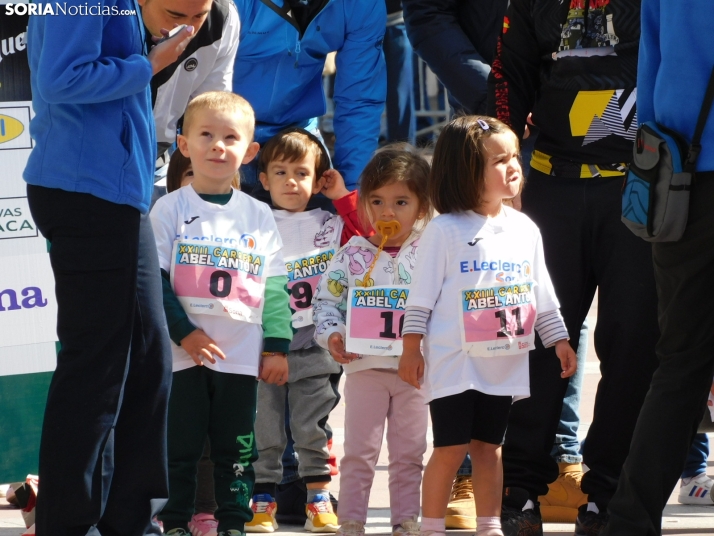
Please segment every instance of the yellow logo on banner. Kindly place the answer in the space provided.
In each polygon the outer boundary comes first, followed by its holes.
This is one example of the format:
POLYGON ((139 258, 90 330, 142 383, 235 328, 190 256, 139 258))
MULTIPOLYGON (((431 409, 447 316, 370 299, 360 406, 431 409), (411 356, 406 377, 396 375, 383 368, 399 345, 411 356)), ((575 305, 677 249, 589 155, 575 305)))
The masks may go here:
POLYGON ((24 127, 22 123, 16 119, 12 117, 4 115, 0 115, 0 144, 14 139, 21 135, 24 130, 24 127))

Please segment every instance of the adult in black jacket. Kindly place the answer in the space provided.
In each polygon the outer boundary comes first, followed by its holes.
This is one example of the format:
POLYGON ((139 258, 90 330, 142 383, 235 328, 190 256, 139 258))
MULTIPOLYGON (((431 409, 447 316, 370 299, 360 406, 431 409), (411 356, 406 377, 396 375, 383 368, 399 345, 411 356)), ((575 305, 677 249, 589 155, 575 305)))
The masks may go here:
MULTIPOLYGON (((650 246, 630 233, 620 221, 622 179, 631 155, 636 128, 637 56, 640 31, 640 0, 512 0, 508 8, 489 83, 489 111, 522 135, 530 112, 540 129, 522 202, 523 211, 535 221, 542 233, 546 260, 574 348, 596 290, 598 294, 598 314, 595 343, 602 375, 595 402, 594 416, 583 451, 584 463, 590 468, 581 481, 589 502, 580 508, 574 534, 596 536, 607 521, 606 508, 615 490, 637 417, 657 362, 654 349, 658 336, 657 305, 650 246)), ((513 404, 503 452, 505 496, 504 501, 504 534, 542 534, 537 498, 557 476, 558 469, 550 453, 568 381, 561 379, 555 353, 539 345, 530 354, 531 397, 513 404)))
POLYGON ((495 56, 496 46, 508 0, 402 0, 408 38, 417 53, 429 66, 448 90, 452 108, 470 114, 484 113, 486 109, 487 81, 491 64, 495 56))

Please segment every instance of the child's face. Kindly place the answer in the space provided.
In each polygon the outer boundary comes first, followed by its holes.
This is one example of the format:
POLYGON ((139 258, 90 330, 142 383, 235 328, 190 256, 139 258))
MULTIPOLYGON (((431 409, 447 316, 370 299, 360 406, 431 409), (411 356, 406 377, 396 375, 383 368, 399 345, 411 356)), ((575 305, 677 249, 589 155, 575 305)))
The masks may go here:
POLYGON ((487 156, 484 172, 484 183, 483 204, 514 198, 520 191, 522 182, 522 171, 518 156, 518 145, 516 137, 511 131, 491 135, 483 141, 487 156))
POLYGON ((230 192, 231 182, 241 164, 250 162, 255 156, 259 148, 257 143, 252 142, 249 126, 241 115, 232 110, 222 110, 202 109, 196 111, 190 125, 190 129, 183 135, 178 135, 178 146, 184 156, 190 158, 194 174, 193 188, 200 193, 217 194, 230 192))
POLYGON ((304 211, 312 195, 317 193, 321 190, 324 180, 315 176, 316 155, 311 151, 301 159, 296 161, 280 160, 274 160, 269 163, 265 172, 261 172, 259 178, 265 190, 269 191, 274 207, 294 212, 300 212, 304 211))
POLYGON ((192 183, 194 178, 194 175, 193 170, 191 165, 189 165, 186 170, 182 173, 181 178, 180 187, 183 187, 188 185, 192 183))
POLYGON ((389 247, 401 246, 408 237, 416 221, 424 217, 425 213, 420 207, 418 198, 407 186, 405 182, 393 182, 374 191, 369 195, 367 200, 369 211, 370 221, 374 227, 374 222, 381 220, 385 221, 398 220, 401 226, 400 232, 389 238, 385 245, 389 247))

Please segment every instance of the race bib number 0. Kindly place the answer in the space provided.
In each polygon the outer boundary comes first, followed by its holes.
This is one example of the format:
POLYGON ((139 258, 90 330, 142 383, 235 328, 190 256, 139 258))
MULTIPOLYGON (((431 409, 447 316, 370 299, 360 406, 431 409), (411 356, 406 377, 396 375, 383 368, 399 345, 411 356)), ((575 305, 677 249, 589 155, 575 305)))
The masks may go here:
POLYGON ((321 250, 313 254, 286 259, 285 264, 288 275, 288 290, 290 294, 290 307, 294 312, 292 316, 292 326, 296 328, 313 325, 312 299, 323 272, 327 271, 330 261, 334 255, 334 249, 328 250, 321 250))
POLYGON ((536 315, 532 282, 517 283, 481 289, 467 288, 460 291, 461 308, 460 313, 462 350, 474 357, 493 357, 513 355, 526 353, 534 348, 534 326, 536 315))
POLYGON ((409 290, 407 286, 396 286, 358 287, 350 289, 348 297, 347 312, 347 328, 346 351, 367 355, 394 356, 400 356, 402 352, 402 333, 406 303, 409 290))
POLYGON ((206 314, 229 317, 246 322, 261 324, 264 299, 265 280, 263 273, 266 259, 263 255, 216 243, 177 241, 174 246, 171 270, 171 279, 174 291, 187 313, 206 314))

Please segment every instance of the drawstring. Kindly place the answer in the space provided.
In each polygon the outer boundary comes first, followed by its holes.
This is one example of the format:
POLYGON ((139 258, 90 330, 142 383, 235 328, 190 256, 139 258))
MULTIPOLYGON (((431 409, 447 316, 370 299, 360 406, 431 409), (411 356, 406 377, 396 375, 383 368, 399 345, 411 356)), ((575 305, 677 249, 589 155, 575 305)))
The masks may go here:
POLYGON ((373 286, 369 284, 371 274, 384 247, 389 237, 398 233, 402 229, 400 224, 397 220, 387 221, 379 221, 375 222, 375 228, 382 238, 374 259, 367 271, 362 281, 362 286, 366 287, 373 286))

